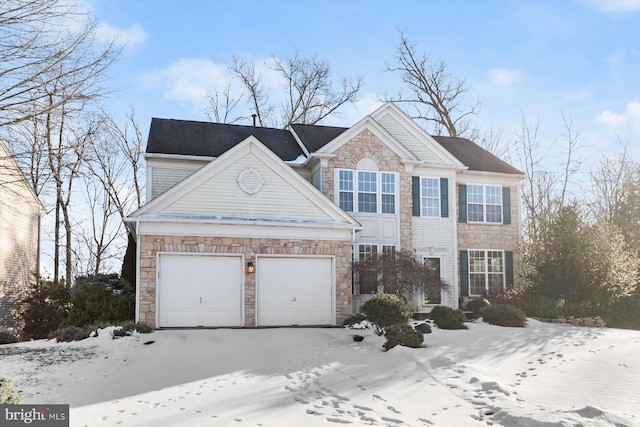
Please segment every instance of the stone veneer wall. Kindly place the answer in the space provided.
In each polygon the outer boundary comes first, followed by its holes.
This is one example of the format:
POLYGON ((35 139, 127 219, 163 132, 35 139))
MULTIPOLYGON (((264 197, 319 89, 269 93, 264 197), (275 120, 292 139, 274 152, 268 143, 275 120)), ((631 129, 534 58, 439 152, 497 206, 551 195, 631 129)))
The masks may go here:
MULTIPOLYGON (((142 235, 139 240, 140 254, 139 272, 140 276, 140 321, 155 327, 156 311, 156 266, 157 254, 162 252, 183 253, 245 254, 245 262, 255 261, 256 254, 309 255, 326 255, 335 256, 336 300, 336 324, 341 325, 343 320, 351 316, 351 272, 352 246, 351 241, 306 240, 284 239, 183 236, 142 235)), ((245 274, 245 288, 244 292, 245 304, 245 327, 254 327, 256 317, 255 294, 255 274, 245 274)))
MULTIPOLYGON (((499 249, 513 252, 514 282, 514 286, 518 287, 518 280, 520 261, 520 255, 519 246, 520 240, 519 217, 519 201, 513 196, 518 194, 516 187, 511 187, 511 224, 507 225, 501 224, 486 224, 462 223, 458 221, 459 215, 459 187, 457 184, 456 193, 456 214, 458 237, 458 250, 475 249, 499 249)), ((459 265, 459 254, 457 254, 458 258, 459 265)))
POLYGON ((399 199, 400 213, 400 244, 402 250, 413 250, 411 228, 412 214, 411 201, 411 174, 405 172, 405 168, 397 154, 392 151, 388 146, 383 143, 370 131, 365 129, 333 153, 337 156, 328 160, 328 167, 323 167, 322 174, 322 190, 325 195, 334 202, 334 172, 336 168, 355 169, 359 161, 366 157, 375 161, 380 171, 398 172, 399 199))

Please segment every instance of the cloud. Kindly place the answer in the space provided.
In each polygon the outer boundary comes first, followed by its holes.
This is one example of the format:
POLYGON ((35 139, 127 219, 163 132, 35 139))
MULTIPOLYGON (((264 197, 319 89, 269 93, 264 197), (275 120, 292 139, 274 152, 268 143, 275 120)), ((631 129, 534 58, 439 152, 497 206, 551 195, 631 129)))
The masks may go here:
POLYGON ((364 117, 372 113, 383 104, 378 95, 372 93, 368 93, 359 98, 359 100, 352 104, 350 103, 343 105, 335 116, 330 116, 323 120, 322 125, 346 127, 352 126, 364 117))
POLYGON ((640 11, 640 0, 584 0, 581 2, 587 5, 596 10, 606 12, 633 12, 640 11))
POLYGON ((634 134, 640 134, 640 102, 632 102, 626 105, 626 110, 621 114, 615 113, 610 110, 606 110, 602 112, 596 117, 596 121, 603 124, 608 128, 610 132, 618 134, 622 132, 634 134))
POLYGON ((523 82, 526 78, 525 74, 522 70, 518 69, 496 68, 489 70, 488 74, 492 84, 498 86, 509 86, 519 82, 523 82))
POLYGON ((133 24, 131 27, 123 29, 107 24, 99 24, 96 30, 97 38, 103 41, 114 41, 115 44, 121 45, 130 50, 142 44, 147 40, 149 36, 139 24, 133 24))
POLYGON ((223 90, 226 85, 233 80, 226 64, 217 64, 208 59, 192 58, 184 58, 172 63, 164 69, 153 71, 142 76, 142 83, 152 86, 161 86, 165 98, 175 101, 192 104, 200 113, 206 105, 206 95, 217 90, 223 90))

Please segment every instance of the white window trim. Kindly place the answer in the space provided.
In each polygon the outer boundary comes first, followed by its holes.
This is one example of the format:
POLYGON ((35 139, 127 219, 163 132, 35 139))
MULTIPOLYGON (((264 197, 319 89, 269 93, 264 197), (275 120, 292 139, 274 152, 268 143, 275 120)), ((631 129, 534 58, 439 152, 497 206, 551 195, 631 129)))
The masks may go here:
POLYGON ((441 209, 441 189, 440 185, 441 181, 441 177, 430 176, 419 176, 420 180, 419 184, 420 194, 420 217, 429 218, 440 218, 442 214, 441 209), (422 201, 426 198, 431 198, 423 194, 423 189, 422 180, 425 179, 433 179, 437 180, 437 188, 438 194, 437 199, 438 215, 426 215, 423 209, 423 205, 422 201))
POLYGON ((467 223, 476 224, 502 224, 504 220, 503 215, 503 206, 502 187, 501 185, 487 184, 471 183, 467 183, 467 223), (483 221, 478 221, 470 220, 469 209, 469 204, 478 204, 476 203, 469 203, 469 186, 478 186, 482 187, 482 197, 483 221), (486 188, 489 187, 496 187, 499 189, 500 199, 500 205, 490 204, 492 206, 500 206, 500 221, 487 221, 487 203, 486 188))
MULTIPOLYGON (((471 284, 471 256, 470 252, 475 251, 480 252, 484 252, 484 266, 485 270, 483 274, 484 274, 485 278, 485 291, 489 293, 489 279, 488 256, 487 257, 488 252, 501 252, 502 266, 503 270, 501 274, 502 274, 502 291, 506 290, 506 274, 505 251, 501 249, 468 249, 467 252, 468 253, 467 260, 468 264, 467 269, 468 281, 467 279, 468 287, 468 291, 469 297, 479 297, 483 295, 477 294, 473 294, 471 284)), ((472 273, 475 274, 481 274, 479 273, 472 273)))
MULTIPOLYGON (((353 211, 349 211, 350 213, 376 215, 399 215, 399 205, 398 173, 389 171, 364 170, 356 169, 336 168, 334 174, 335 179, 334 188, 334 197, 337 205, 340 206, 340 171, 347 171, 352 172, 353 180, 353 190, 351 191, 353 196, 353 211), (376 176, 376 212, 360 212, 358 208, 358 195, 360 192, 359 185, 358 172, 365 172, 374 173, 376 176), (383 194, 387 195, 392 193, 382 193, 382 174, 388 174, 394 176, 394 213, 382 213, 382 196, 383 194)), ((365 192, 369 194, 373 193, 365 192)))

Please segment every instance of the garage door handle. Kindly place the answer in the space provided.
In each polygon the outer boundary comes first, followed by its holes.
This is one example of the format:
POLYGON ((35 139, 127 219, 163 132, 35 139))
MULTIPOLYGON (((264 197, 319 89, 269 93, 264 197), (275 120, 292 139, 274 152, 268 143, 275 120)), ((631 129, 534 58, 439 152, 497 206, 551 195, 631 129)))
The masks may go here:
POLYGON ((292 301, 293 302, 297 301, 296 300, 295 296, 292 301))
POLYGON ((200 303, 202 303, 202 297, 200 297, 200 303))

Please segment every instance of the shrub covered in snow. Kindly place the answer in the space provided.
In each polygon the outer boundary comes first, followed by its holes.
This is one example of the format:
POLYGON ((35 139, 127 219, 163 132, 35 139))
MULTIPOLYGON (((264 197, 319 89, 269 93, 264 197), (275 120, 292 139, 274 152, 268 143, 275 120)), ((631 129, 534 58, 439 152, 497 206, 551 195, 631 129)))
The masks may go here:
POLYGON ((12 330, 7 329, 3 329, 1 330, 0 331, 0 344, 6 344, 19 342, 19 338, 16 332, 12 330))
POLYGON ((406 324, 410 318, 411 314, 402 300, 397 295, 383 294, 377 294, 371 299, 365 302, 360 310, 372 324, 377 335, 383 335, 387 327, 398 324, 406 324))
POLYGON ((92 329, 85 327, 68 326, 54 331, 49 334, 48 339, 54 339, 58 342, 64 342, 79 341, 85 339, 89 337, 92 331, 92 329))
POLYGON ((524 327, 526 319, 524 312, 516 307, 510 305, 500 304, 495 304, 484 308, 481 313, 484 321, 494 325, 516 327, 524 327))
POLYGON ((414 348, 419 348, 424 340, 423 334, 414 330, 411 326, 406 323, 402 324, 390 325, 385 332, 385 337, 387 340, 383 346, 388 350, 398 345, 414 348))
POLYGON ((351 327, 359 324, 366 320, 365 316, 361 314, 356 314, 344 320, 343 325, 343 326, 347 327, 351 327))
POLYGON ((464 313, 460 310, 455 310, 446 306, 438 305, 433 308, 429 315, 439 329, 467 329, 467 326, 463 324, 466 319, 464 313))
POLYGON ((148 325, 141 323, 125 322, 122 326, 113 330, 112 334, 114 338, 119 337, 130 336, 133 332, 144 333, 149 333, 153 331, 148 325))
POLYGON ((11 381, 4 378, 0 378, 0 404, 19 404, 21 400, 20 396, 11 386, 11 381))

